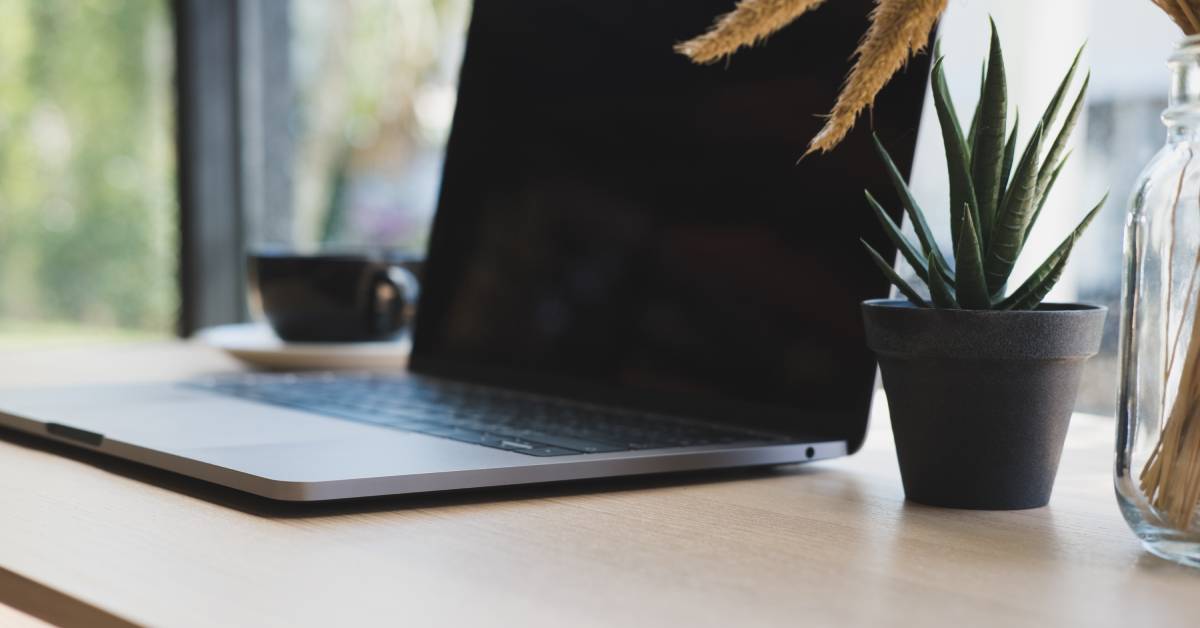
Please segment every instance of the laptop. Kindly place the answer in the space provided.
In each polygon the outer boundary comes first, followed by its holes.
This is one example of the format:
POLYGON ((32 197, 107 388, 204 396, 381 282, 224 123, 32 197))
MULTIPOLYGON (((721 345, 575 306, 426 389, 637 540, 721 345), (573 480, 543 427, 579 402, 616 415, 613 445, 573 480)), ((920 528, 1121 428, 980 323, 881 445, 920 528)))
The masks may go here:
POLYGON ((5 391, 0 397, 2 426, 279 500, 315 501, 593 478, 815 461, 853 453, 864 439, 874 382, 875 362, 865 346, 858 308, 861 300, 887 294, 889 287, 857 243, 862 236, 886 252, 888 244, 862 197, 864 187, 898 207, 869 139, 873 127, 905 170, 911 161, 927 75, 927 58, 917 58, 882 92, 875 111, 833 154, 796 161, 834 100, 872 4, 870 0, 831 3, 726 64, 698 67, 672 51, 672 44, 698 33, 734 4, 729 0, 515 0, 477 3, 471 20, 408 371, 393 373, 248 373, 177 383, 5 391))

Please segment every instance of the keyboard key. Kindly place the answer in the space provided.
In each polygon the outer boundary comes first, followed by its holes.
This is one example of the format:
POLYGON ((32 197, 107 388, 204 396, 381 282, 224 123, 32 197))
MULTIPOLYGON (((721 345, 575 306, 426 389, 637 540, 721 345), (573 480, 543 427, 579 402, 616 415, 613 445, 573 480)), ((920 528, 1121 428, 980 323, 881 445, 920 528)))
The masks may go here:
POLYGON ((576 450, 551 446, 518 438, 498 436, 487 434, 479 444, 524 454, 539 456, 571 455, 582 453, 576 450))
POLYGON ((532 430, 523 430, 522 434, 533 440, 549 445, 584 453, 599 453, 623 451, 628 450, 627 446, 611 443, 606 443, 558 435, 532 430))
MULTIPOLYGON (((530 455, 544 457, 567 455, 577 455, 581 453, 573 450, 546 446, 548 447, 540 447, 529 450, 518 452, 530 455)), ((509 450, 513 451, 517 450, 509 450)))

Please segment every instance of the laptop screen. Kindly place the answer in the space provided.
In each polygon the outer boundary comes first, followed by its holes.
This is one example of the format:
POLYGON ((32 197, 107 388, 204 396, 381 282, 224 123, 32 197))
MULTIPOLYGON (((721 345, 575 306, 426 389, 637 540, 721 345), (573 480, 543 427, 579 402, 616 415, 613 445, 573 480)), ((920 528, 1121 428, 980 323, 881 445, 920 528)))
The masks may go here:
POLYGON ((929 60, 920 56, 884 90, 872 115, 832 154, 797 160, 835 98, 873 2, 856 0, 828 3, 756 48, 743 51, 726 64, 698 67, 671 50, 673 44, 704 30, 734 0, 481 0, 474 6, 412 357, 415 371, 784 431, 858 442, 865 428, 874 376, 874 360, 864 344, 859 302, 888 294, 888 285, 857 242, 864 236, 882 251, 891 250, 862 195, 865 187, 896 209, 886 174, 871 149, 869 132, 873 126, 904 170, 910 166, 929 60))

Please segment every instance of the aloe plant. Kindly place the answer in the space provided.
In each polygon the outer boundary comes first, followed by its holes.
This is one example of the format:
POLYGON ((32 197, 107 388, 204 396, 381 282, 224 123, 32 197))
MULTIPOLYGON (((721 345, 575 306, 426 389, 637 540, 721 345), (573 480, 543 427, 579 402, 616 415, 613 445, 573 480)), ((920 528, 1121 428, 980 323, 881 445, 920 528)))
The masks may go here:
POLYGON ((980 310, 1023 310, 1036 308, 1061 277, 1073 247, 1104 204, 1107 194, 1023 284, 1009 294, 1008 283, 1014 266, 1069 155, 1063 152, 1081 111, 1090 76, 1086 77, 1056 133, 1051 132, 1078 66, 1082 47, 1075 57, 1018 159, 1016 141, 1019 119, 1016 114, 1010 131, 1007 125, 1008 98, 1003 56, 997 30, 992 22, 989 56, 983 71, 979 101, 965 135, 953 105, 944 74, 943 61, 935 45, 931 82, 934 102, 945 150, 950 187, 950 217, 953 265, 938 247, 923 213, 891 157, 876 136, 875 145, 918 238, 914 244, 868 191, 865 196, 892 242, 928 288, 928 301, 895 271, 890 263, 863 239, 869 255, 890 280, 913 304, 923 307, 980 310))

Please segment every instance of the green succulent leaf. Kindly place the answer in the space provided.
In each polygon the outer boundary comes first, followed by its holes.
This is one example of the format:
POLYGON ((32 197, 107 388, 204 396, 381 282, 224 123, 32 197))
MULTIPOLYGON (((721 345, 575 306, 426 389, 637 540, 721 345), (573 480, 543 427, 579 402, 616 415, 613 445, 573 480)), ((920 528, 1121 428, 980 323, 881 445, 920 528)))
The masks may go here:
POLYGON ((937 272, 941 278, 953 291, 956 283, 954 271, 946 266, 943 262, 940 261, 935 267, 930 268, 930 273, 937 272))
POLYGON ((1066 74, 1060 83, 1054 94, 1043 115, 1041 122, 1043 129, 1050 129, 1064 99, 1068 88, 1073 79, 1083 52, 1085 46, 1081 46, 1078 50, 1066 74))
POLYGON ((934 64, 932 75, 933 98, 939 121, 947 160, 950 188, 951 228, 956 251, 958 246, 957 239, 962 230, 964 207, 977 212, 978 206, 970 173, 970 157, 949 92, 943 67, 943 59, 939 58, 934 64))
POLYGON ((902 232, 900 228, 871 194, 868 190, 864 192, 867 201, 874 211, 889 238, 920 278, 928 283, 928 271, 926 257, 921 253, 915 247, 902 232))
POLYGON ((1037 221, 1051 191, 1059 175, 1066 163, 1070 155, 1069 151, 1051 171, 1048 179, 1044 187, 1040 188, 1040 192, 1034 212, 1026 228, 1024 239, 1027 242, 1033 228, 1037 221))
POLYGON ((1004 62, 998 34, 993 21, 991 27, 991 42, 986 75, 981 87, 981 103, 977 110, 978 122, 971 146, 971 160, 972 176, 978 207, 981 242, 989 242, 991 230, 1000 196, 1003 161, 1005 152, 1007 100, 1007 91, 1004 62))
POLYGON ((927 255, 932 252, 937 256, 942 266, 949 266, 948 262, 939 249, 924 215, 923 211, 917 203, 903 176, 887 151, 882 144, 877 135, 872 134, 876 151, 883 162, 903 207, 908 215, 921 246, 923 253, 927 255))
POLYGON ((866 240, 860 240, 868 252, 872 259, 893 285, 894 285, 914 304, 921 307, 929 307, 929 303, 918 294, 895 270, 866 240))
MULTIPOLYGON (((992 305, 984 273, 983 256, 975 214, 968 206, 963 208, 963 220, 955 254, 957 264, 956 275, 956 293, 958 302, 964 309, 990 309, 992 305)), ((931 273, 931 278, 939 273, 931 273)))
POLYGON ((1005 146, 1001 174, 1001 184, 999 189, 997 207, 1010 183, 1010 178, 1017 145, 1017 138, 1019 126, 1019 109, 1014 112, 1014 120, 1013 127, 1005 146))
POLYGON ((995 308, 999 310, 1032 310, 1036 308, 1062 277, 1070 251, 1076 241, 1075 237, 1070 237, 1068 246, 1064 255, 1052 261, 1049 258, 1044 266, 1045 270, 1038 275, 1038 280, 1035 284, 1032 277, 1016 292, 995 308))
POLYGON ((978 128, 981 112, 985 99, 984 95, 986 83, 986 76, 987 68, 986 64, 981 64, 980 90, 980 94, 973 113, 967 140, 969 152, 974 155, 977 139, 978 128))
POLYGON ((935 255, 931 253, 927 259, 927 263, 930 269, 929 276, 927 283, 934 306, 945 309, 958 309, 958 304, 954 295, 954 289, 946 279, 947 269, 942 268, 935 255))
POLYGON ((1035 204, 1038 174, 1038 158, 1044 130, 1039 123, 1022 156, 998 210, 992 236, 987 248, 985 266, 985 272, 989 294, 1000 292, 1006 283, 1023 245, 1026 232, 1035 204))
POLYGON ((1067 237, 1018 289, 997 304, 995 309, 1006 310, 1023 310, 1037 307, 1061 277, 1074 245, 1087 229, 1107 200, 1107 192, 1102 198, 1067 237))
POLYGON ((1057 174, 1057 169, 1061 167, 1060 159, 1065 149, 1082 109, 1086 92, 1090 81, 1090 73, 1085 77, 1079 92, 1068 113, 1058 134, 1048 150, 1047 154, 1039 171, 1038 182, 1038 198, 1044 197, 1047 192, 1050 179, 1057 174))

